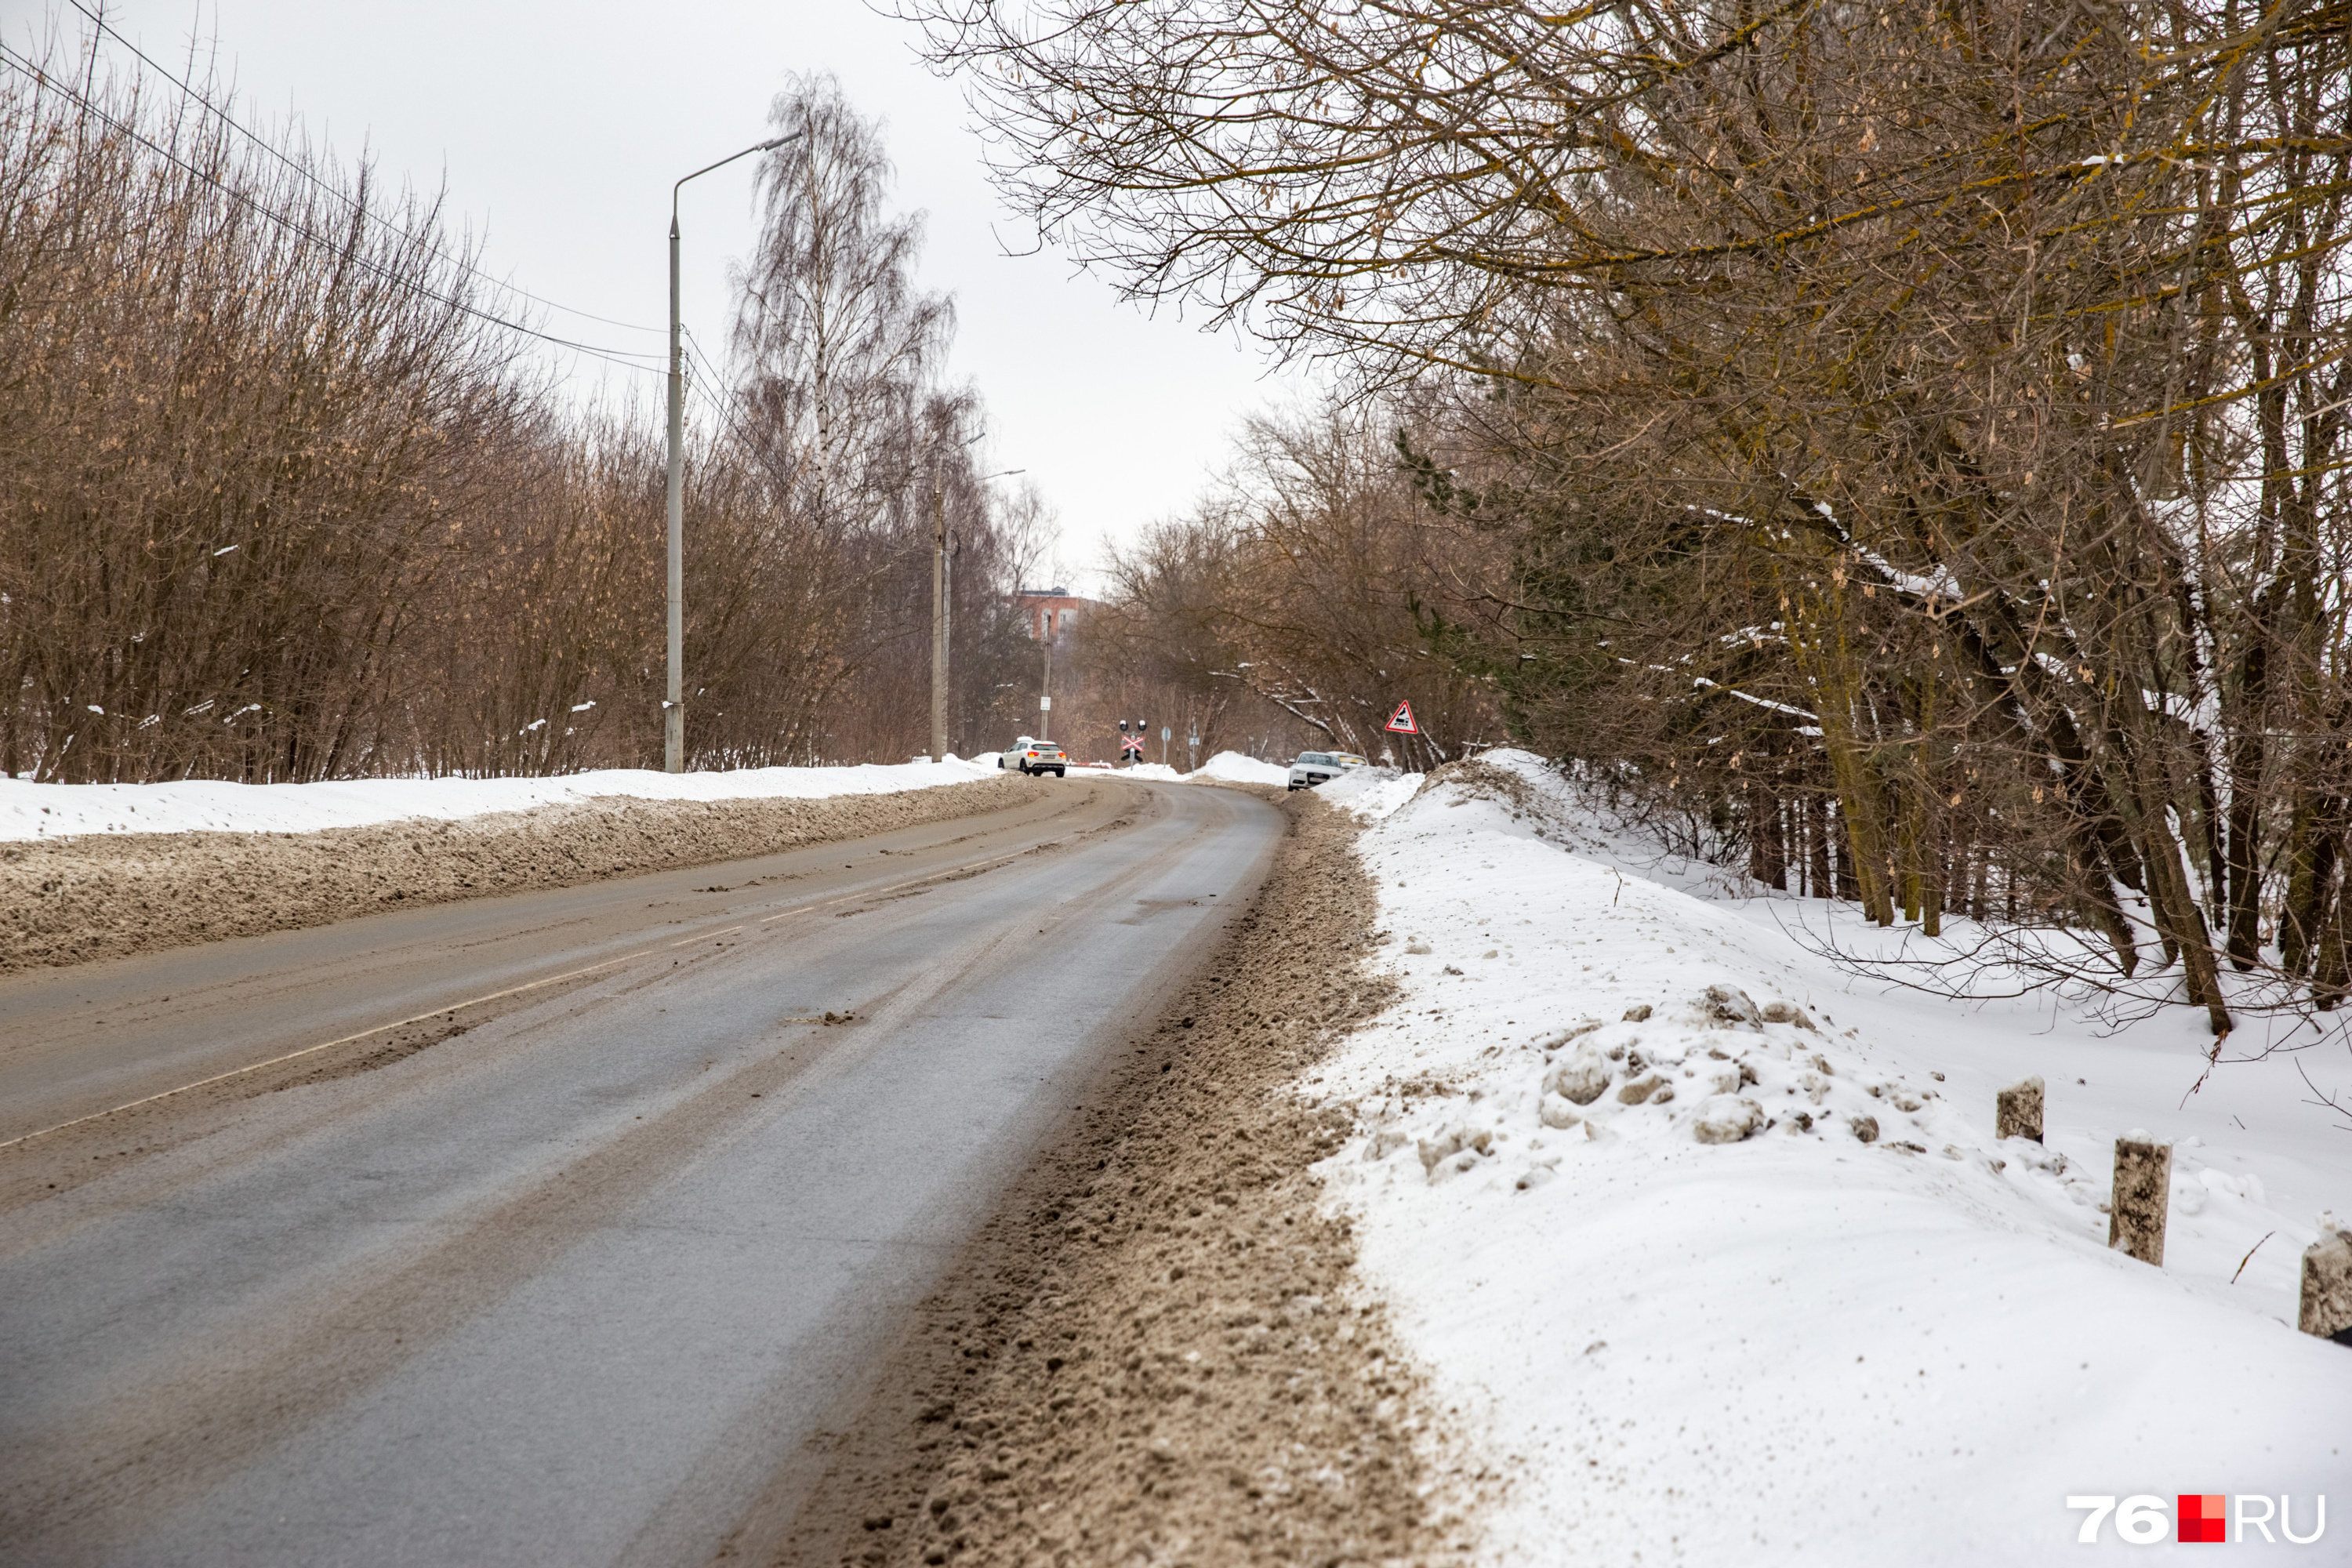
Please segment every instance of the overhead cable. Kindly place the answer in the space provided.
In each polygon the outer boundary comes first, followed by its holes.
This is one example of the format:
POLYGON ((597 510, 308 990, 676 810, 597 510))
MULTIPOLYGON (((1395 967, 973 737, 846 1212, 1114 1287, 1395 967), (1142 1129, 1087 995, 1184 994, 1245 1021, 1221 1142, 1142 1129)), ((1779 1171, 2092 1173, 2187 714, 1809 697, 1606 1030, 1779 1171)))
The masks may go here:
MULTIPOLYGON (((331 251, 337 245, 298 221, 266 205, 191 163, 131 125, 120 120, 0 40, 0 63, 10 65, 43 87, 60 93, 104 124, 292 235, 331 251)), ((659 374, 657 366, 628 363, 631 358, 655 358, 656 353, 601 347, 555 336, 444 294, 365 258, 353 255, 352 263, 421 297, 491 325, 635 371, 659 374)))
MULTIPOLYGON (((313 185, 359 212, 364 209, 348 193, 320 178, 316 172, 264 137, 242 124, 188 81, 160 64, 81 0, 68 2, 103 32, 119 41, 150 68, 157 72, 220 121, 313 185)), ((623 330, 658 334, 664 329, 617 321, 568 306, 489 276, 470 263, 428 245, 436 258, 474 275, 488 285, 545 307, 623 330)))

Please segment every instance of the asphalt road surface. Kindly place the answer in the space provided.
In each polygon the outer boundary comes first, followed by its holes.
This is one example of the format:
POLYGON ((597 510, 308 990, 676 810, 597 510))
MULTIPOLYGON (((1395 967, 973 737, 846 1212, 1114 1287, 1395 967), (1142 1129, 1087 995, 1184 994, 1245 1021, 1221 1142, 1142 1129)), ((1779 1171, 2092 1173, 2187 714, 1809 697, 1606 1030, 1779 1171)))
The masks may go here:
POLYGON ((845 1419, 876 1359, 1109 1058, 1139 1032, 1264 873, 1280 823, 1270 805, 1237 792, 1076 780, 1014 810, 751 861, 425 910, 0 982, 0 1562, 50 1564, 678 1564, 760 1560, 820 1472, 826 1423, 845 1419))

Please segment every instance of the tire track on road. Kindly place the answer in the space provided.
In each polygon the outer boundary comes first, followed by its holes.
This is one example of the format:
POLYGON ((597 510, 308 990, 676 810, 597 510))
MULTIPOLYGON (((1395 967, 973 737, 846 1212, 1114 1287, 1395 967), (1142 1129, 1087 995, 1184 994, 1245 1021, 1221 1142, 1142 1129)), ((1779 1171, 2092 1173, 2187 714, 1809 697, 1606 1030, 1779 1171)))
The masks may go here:
MULTIPOLYGON (((1132 860, 1110 856, 1078 890, 1004 914, 1000 924, 856 999, 855 1027, 828 1030, 810 1015, 788 1015, 751 1057, 558 1159, 454 1210, 408 1217, 409 1232, 192 1338, 176 1339, 110 1372, 101 1394, 10 1437, 9 1480, 0 1489, 0 1536, 46 1560, 65 1561, 131 1539, 139 1521, 195 1500, 268 1451, 381 1385, 417 1356, 499 1306, 713 1148, 742 1137, 779 1101, 890 1048, 893 1030, 979 975, 1048 948, 1160 872, 1181 862, 1223 826, 1223 812, 1132 860)), ((23 1228, 0 1256, 58 1244, 78 1229, 288 1151, 414 1095, 457 1082, 625 1000, 701 993, 772 963, 765 945, 835 906, 923 886, 945 888, 1032 857, 1025 847, 781 910, 756 924, 781 931, 693 959, 703 978, 602 963, 567 996, 530 1002, 460 1059, 399 1062, 381 1084, 315 1083, 310 1094, 247 1110, 263 1120, 243 1151, 158 1163, 152 1179, 55 1223, 23 1228)), ((856 941, 866 948, 890 931, 938 920, 941 911, 898 901, 871 910, 885 922, 856 941)), ((640 962, 744 931, 740 920, 625 957, 640 962)), ((1109 822, 1070 837, 1063 851, 1083 850, 1117 829, 1109 822)))

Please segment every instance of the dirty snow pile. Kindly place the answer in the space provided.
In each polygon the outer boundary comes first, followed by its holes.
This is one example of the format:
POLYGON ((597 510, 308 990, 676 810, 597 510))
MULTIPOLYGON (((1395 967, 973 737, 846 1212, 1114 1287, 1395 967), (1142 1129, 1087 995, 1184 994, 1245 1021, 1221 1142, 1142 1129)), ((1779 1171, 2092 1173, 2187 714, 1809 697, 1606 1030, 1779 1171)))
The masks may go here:
POLYGON ((1117 776, 1127 779, 1162 782, 1238 783, 1255 784, 1287 785, 1289 772, 1287 764, 1266 763, 1234 751, 1219 752, 1192 773, 1185 773, 1165 764, 1149 763, 1118 768, 1117 776))
POLYGON ((1286 785, 1289 772, 1287 765, 1263 762, 1238 752, 1225 751, 1215 754, 1187 777, 1191 779, 1258 784, 1286 785))
MULTIPOLYGON (((2352 1562, 2352 1350, 2294 1331, 2299 1258, 2330 1208, 2352 1215, 2352 1133, 2331 1127, 2285 1061, 2224 1067, 2182 1108, 2206 1042, 2185 1009, 2110 1034, 2042 999, 1960 1005, 1843 973, 1787 933, 1797 921, 1852 920, 1817 900, 1705 899, 1652 878, 1657 861, 1607 838, 1534 757, 1496 752, 1453 779, 1342 778, 1321 793, 1367 819, 1358 852, 1378 883, 1385 954, 1403 994, 1319 1068, 1305 1092, 1353 1110, 1359 1135, 1319 1168, 1327 1201, 1355 1219, 1362 1275, 1427 1373, 1482 1495, 1480 1555, 1490 1563, 2011 1563, 2074 1561, 2084 1516, 2069 1495, 2159 1496, 2208 1493, 2285 1495, 2293 1532, 2307 1537, 2332 1481, 2338 1518, 2300 1560, 2352 1562), (2175 1145, 2169 1231, 2161 1269, 2105 1247, 2113 1141, 2148 1133, 2175 1145), (2048 1081, 2047 1144, 1992 1136, 1995 1089, 2033 1073, 2048 1081)), ((2099 1543, 2126 1551, 2110 1521, 2099 1543)))
POLYGON ((299 832, 418 818, 446 820, 615 796, 661 800, 805 799, 905 791, 999 776, 992 754, 968 762, 950 757, 942 763, 772 768, 672 774, 650 770, 604 770, 541 778, 382 778, 304 784, 253 785, 220 781, 185 781, 151 784, 57 784, 0 776, 0 841, 55 838, 77 835, 201 831, 299 832))
POLYGON ((1103 767, 1117 778, 1138 781, 1170 783, 1204 782, 1286 784, 1289 771, 1286 765, 1265 763, 1239 752, 1228 751, 1217 753, 1193 772, 1186 773, 1165 763, 1149 763, 1118 765, 1086 763, 1075 765, 1087 768, 1103 767))

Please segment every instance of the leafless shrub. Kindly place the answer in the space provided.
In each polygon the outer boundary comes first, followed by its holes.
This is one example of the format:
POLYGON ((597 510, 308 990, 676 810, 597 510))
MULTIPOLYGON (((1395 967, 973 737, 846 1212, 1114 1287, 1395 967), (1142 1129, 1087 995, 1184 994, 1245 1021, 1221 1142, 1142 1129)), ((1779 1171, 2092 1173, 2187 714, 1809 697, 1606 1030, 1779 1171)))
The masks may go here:
MULTIPOLYGON (((197 776, 280 782, 383 772, 510 773, 650 763, 660 754, 662 447, 640 406, 571 411, 553 403, 525 356, 534 330, 443 233, 435 200, 384 196, 368 167, 349 175, 304 147, 261 141, 206 88, 160 92, 149 76, 108 77, 96 32, 39 61, 9 47, 0 64, 0 771, 68 783, 197 776)), ((875 135, 826 83, 807 84, 778 104, 778 120, 811 133, 765 174, 766 241, 744 280, 740 387, 703 385, 687 464, 688 753, 698 767, 904 758, 923 738, 928 678, 911 654, 929 630, 930 521, 944 516, 954 538, 957 665, 967 689, 991 690, 1020 640, 1004 602, 1014 551, 965 445, 982 423, 976 395, 937 380, 951 312, 909 282, 918 229, 881 213, 887 169, 875 135)), ((964 749, 998 724, 984 700, 962 711, 964 749)))

